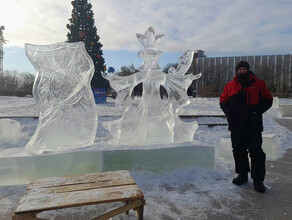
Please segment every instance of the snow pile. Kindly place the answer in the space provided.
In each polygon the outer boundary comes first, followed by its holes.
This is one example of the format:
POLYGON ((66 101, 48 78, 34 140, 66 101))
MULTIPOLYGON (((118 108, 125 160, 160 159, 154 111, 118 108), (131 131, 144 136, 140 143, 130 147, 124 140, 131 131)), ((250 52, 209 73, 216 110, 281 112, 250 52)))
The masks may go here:
POLYGON ((4 96, 0 96, 0 116, 10 117, 21 116, 27 117, 28 116, 38 116, 39 114, 39 109, 34 100, 34 98, 24 98, 16 97, 4 96))
POLYGON ((4 144, 15 144, 19 142, 23 136, 21 124, 17 121, 9 119, 0 119, 0 147, 4 144))
POLYGON ((220 115, 224 116, 224 114, 219 105, 219 97, 217 98, 195 98, 191 99, 191 103, 183 108, 179 111, 179 115, 220 115))

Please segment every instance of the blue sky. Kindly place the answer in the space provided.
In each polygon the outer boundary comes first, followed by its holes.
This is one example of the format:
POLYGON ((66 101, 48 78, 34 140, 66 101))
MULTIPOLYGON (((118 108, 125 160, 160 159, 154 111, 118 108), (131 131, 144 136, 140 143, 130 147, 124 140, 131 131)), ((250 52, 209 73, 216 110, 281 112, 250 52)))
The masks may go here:
MULTIPOLYGON (((178 57, 183 54, 185 50, 203 49, 208 56, 255 55, 278 54, 292 54, 292 0, 277 1, 273 0, 244 0, 240 1, 226 0, 167 0, 163 1, 153 0, 90 0, 93 6, 94 17, 100 41, 103 45, 104 56, 107 66, 112 66, 117 70, 124 65, 129 65, 133 63, 136 67, 141 67, 142 59, 137 57, 137 53, 142 47, 136 38, 136 33, 144 34, 148 27, 153 26, 157 34, 165 34, 165 39, 156 47, 165 53, 159 61, 161 68, 168 63, 176 62, 178 57)), ((5 25, 4 36, 8 41, 4 46, 4 70, 17 70, 21 72, 26 71, 34 73, 34 69, 24 54, 24 44, 28 43, 40 45, 49 44, 65 41, 68 30, 66 26, 72 10, 71 0, 32 0, 28 1, 22 0, 10 0, 2 3, 0 10, 0 25, 5 25)))
MULTIPOLYGON (((117 70, 119 70, 121 66, 125 65, 128 66, 133 63, 137 69, 142 65, 142 58, 139 58, 136 51, 118 50, 104 50, 103 52, 107 67, 113 67, 117 70)), ((4 65, 4 70, 16 70, 20 72, 28 72, 33 73, 35 72, 34 68, 26 56, 23 48, 17 47, 12 47, 7 49, 5 48, 4 53, 5 51, 5 57, 3 67, 4 65)), ((173 63, 177 62, 177 58, 182 55, 180 52, 169 52, 164 54, 159 63, 162 68, 169 63, 173 63)))

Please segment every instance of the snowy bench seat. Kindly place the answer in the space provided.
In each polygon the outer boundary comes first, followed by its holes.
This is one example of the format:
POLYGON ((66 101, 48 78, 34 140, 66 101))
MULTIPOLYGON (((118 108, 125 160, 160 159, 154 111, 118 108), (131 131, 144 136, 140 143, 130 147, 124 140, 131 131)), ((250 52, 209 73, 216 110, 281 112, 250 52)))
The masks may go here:
POLYGON ((108 219, 133 209, 137 212, 137 219, 142 220, 143 218, 144 196, 138 187, 128 171, 124 170, 119 171, 94 173, 80 175, 45 178, 33 180, 28 186, 24 195, 19 202, 12 220, 26 220, 38 219, 37 214, 44 211, 60 209, 64 208, 77 207, 98 204, 102 204, 116 202, 123 202, 125 205, 108 212, 94 219, 99 220, 108 219))

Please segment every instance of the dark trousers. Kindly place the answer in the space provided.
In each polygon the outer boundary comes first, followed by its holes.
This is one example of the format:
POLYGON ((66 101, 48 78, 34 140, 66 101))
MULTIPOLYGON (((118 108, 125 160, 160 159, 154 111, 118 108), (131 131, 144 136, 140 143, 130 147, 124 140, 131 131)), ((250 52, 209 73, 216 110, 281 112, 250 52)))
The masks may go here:
POLYGON ((243 174, 247 173, 251 170, 251 178, 255 181, 264 181, 265 175, 265 166, 266 156, 262 149, 262 135, 260 131, 244 131, 246 132, 231 131, 231 137, 233 152, 235 163, 235 171, 239 174, 243 174), (248 157, 248 152, 251 159, 251 169, 250 169, 248 157))

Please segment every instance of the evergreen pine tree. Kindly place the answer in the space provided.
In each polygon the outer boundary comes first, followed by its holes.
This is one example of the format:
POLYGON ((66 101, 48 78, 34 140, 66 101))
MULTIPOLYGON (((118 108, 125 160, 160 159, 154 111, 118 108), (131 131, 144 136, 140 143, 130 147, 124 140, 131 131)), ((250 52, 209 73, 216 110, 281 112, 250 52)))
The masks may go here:
POLYGON ((94 20, 93 18, 94 14, 92 10, 92 5, 86 0, 75 0, 71 2, 73 6, 71 18, 69 19, 70 23, 66 25, 69 30, 67 35, 68 39, 67 42, 73 42, 84 41, 86 50, 92 59, 95 67, 94 75, 91 81, 91 88, 106 88, 109 86, 108 81, 101 76, 101 71, 105 70, 105 61, 103 57, 102 45, 99 41, 100 37, 97 34, 97 30, 94 24, 94 20))

